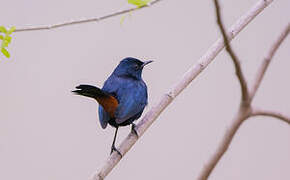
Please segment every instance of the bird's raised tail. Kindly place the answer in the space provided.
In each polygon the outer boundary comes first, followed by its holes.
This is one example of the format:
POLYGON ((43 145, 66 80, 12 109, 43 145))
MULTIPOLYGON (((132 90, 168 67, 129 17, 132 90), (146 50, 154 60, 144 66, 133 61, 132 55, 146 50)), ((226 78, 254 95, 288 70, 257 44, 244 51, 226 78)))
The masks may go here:
POLYGON ((104 109, 108 114, 109 112, 110 117, 114 117, 115 112, 118 105, 118 102, 116 98, 108 93, 105 92, 99 88, 94 86, 88 85, 80 85, 75 88, 78 90, 71 91, 74 93, 78 95, 84 96, 88 97, 93 98, 98 101, 98 102, 104 109))
POLYGON ((75 88, 78 90, 71 91, 74 93, 78 95, 80 95, 93 98, 95 99, 103 97, 109 96, 108 94, 103 91, 99 88, 94 86, 88 85, 80 85, 75 88))

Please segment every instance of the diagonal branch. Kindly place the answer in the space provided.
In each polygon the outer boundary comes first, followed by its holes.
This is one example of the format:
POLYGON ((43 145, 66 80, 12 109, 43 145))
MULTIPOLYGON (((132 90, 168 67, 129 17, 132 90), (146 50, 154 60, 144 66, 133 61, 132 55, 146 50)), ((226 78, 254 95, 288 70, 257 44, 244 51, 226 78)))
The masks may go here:
MULTIPOLYGON (((197 64, 192 67, 185 73, 180 81, 167 93, 163 96, 159 103, 151 108, 136 126, 136 130, 140 138, 150 126, 157 118, 163 111, 174 99, 177 96, 189 85, 192 80, 198 76, 217 55, 225 46, 223 39, 219 39, 218 41, 214 43, 204 55, 199 59, 197 64)), ((258 0, 260 1, 256 4, 244 15, 229 29, 229 41, 232 39, 266 7, 274 0, 258 0)), ((113 152, 100 170, 94 173, 92 177, 93 180, 101 180, 105 178, 117 164, 121 160, 121 156, 117 153, 113 152)), ((138 139, 134 134, 130 133, 120 145, 118 149, 124 156, 132 147, 138 139)))
POLYGON ((250 99, 251 101, 254 97, 260 85, 266 71, 271 61, 277 50, 280 46, 281 44, 286 38, 290 31, 290 23, 288 23, 284 30, 282 32, 275 41, 268 52, 268 53, 264 59, 260 67, 256 76, 252 90, 250 92, 250 99))
POLYGON ((256 109, 258 108, 253 108, 253 109, 250 116, 267 116, 271 117, 276 118, 289 124, 290 126, 290 117, 282 114, 278 112, 266 110, 256 109))
POLYGON ((216 13, 217 21, 217 23, 220 29, 224 40, 226 45, 226 49, 233 61, 235 68, 237 77, 240 83, 242 96, 242 100, 243 102, 247 102, 249 98, 249 94, 246 80, 245 79, 244 75, 241 68, 240 62, 238 58, 235 54, 233 50, 229 44, 228 35, 226 34, 224 26, 222 20, 220 11, 220 7, 218 1, 219 0, 214 0, 216 13))
POLYGON ((155 0, 151 2, 144 6, 132 8, 115 12, 104 16, 99 17, 95 17, 86 19, 78 20, 74 20, 66 22, 50 25, 43 25, 30 27, 22 28, 17 28, 14 32, 34 31, 41 30, 48 30, 62 27, 67 26, 78 24, 80 24, 92 22, 97 22, 113 17, 131 12, 147 7, 149 7, 154 4, 159 2, 162 0, 155 0))

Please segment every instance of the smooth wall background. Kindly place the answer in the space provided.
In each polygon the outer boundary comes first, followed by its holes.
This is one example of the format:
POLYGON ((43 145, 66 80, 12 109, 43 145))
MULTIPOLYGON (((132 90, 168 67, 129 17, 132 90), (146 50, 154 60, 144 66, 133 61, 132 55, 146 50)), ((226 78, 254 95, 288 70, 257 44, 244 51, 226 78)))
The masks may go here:
MULTIPOLYGON (((84 83, 100 86, 123 57, 131 56, 146 60, 156 60, 144 70, 143 77, 149 88, 149 104, 145 112, 154 104, 159 101, 163 93, 179 80, 184 72, 198 60, 220 35, 215 21, 213 1, 183 1, 165 0, 153 6, 125 16, 124 24, 120 24, 121 16, 95 23, 90 23, 72 26, 46 31, 22 32, 13 34, 13 42, 8 49, 12 56, 9 60, 0 55, 0 80, 1 84, 0 103, 0 179, 5 180, 25 179, 36 180, 75 180, 88 179, 94 171, 100 167, 109 155, 114 129, 110 127, 104 130, 100 127, 96 111, 98 105, 92 100, 74 95, 70 92, 77 84, 84 83)), ((223 51, 214 61, 161 115, 158 119, 122 160, 107 178, 108 180, 123 179, 195 179, 205 163, 215 150, 237 109, 240 96, 240 88, 234 73, 233 65, 228 55, 223 51)), ((262 179, 266 180, 277 179, 282 180, 290 178, 290 126, 275 119, 262 117, 251 119, 244 123, 236 135, 228 151, 214 170, 210 179, 215 180, 233 179, 237 180, 254 179, 262 179)), ((106 0, 101 1, 91 0, 80 1, 62 0, 32 0, 20 1, 14 0, 2 1, 0 24, 7 26, 25 27, 31 25, 53 24, 71 20, 104 15, 130 6, 123 0, 106 0)), ((247 79, 251 82, 261 61, 275 39, 290 19, 290 0, 276 0, 241 32, 233 42, 233 46, 240 58, 247 79)), ((288 37, 278 51, 271 64, 254 101, 257 106, 279 111, 290 115, 289 76, 290 58, 290 38, 288 37)), ((236 1, 224 0, 221 3, 225 23, 228 27, 257 2, 257 0, 236 1)), ((118 139, 119 144, 131 129, 127 127, 121 129, 118 139)))

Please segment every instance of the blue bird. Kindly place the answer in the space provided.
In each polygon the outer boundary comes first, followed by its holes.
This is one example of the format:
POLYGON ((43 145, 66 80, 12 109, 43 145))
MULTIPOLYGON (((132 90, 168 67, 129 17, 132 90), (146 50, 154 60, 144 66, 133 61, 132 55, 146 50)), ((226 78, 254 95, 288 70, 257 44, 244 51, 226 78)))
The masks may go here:
POLYGON ((107 126, 109 124, 116 129, 113 141, 111 148, 111 153, 115 150, 121 156, 123 155, 116 149, 115 144, 117 133, 119 126, 123 126, 132 125, 132 131, 138 136, 137 132, 135 130, 135 125, 133 122, 139 118, 142 114, 144 109, 147 104, 148 95, 147 92, 147 87, 145 83, 142 78, 142 73, 143 67, 154 61, 147 61, 143 62, 135 58, 127 57, 120 62, 113 72, 105 82, 103 87, 101 89, 97 87, 89 85, 80 85, 75 88, 78 90, 71 91, 76 94, 92 98, 96 100, 99 104, 98 115, 99 113, 99 120, 102 128, 105 129, 107 126))

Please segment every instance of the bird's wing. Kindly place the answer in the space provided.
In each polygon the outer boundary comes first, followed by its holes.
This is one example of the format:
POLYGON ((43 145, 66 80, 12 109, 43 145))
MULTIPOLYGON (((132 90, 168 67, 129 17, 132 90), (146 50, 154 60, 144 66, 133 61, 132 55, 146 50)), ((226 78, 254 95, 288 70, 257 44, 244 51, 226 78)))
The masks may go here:
POLYGON ((120 124, 139 113, 143 111, 143 110, 147 104, 147 88, 145 84, 143 83, 140 83, 136 84, 132 84, 123 88, 118 89, 119 104, 115 112, 115 115, 116 121, 119 125, 120 124))
POLYGON ((98 110, 99 118, 100 123, 103 129, 105 129, 108 123, 111 118, 115 118, 115 112, 117 108, 118 104, 118 100, 115 95, 117 91, 118 87, 118 82, 116 78, 113 78, 115 77, 111 75, 105 82, 103 87, 102 90, 104 92, 109 95, 110 95, 109 98, 104 96, 103 95, 103 99, 99 99, 98 101, 100 105, 98 110))

